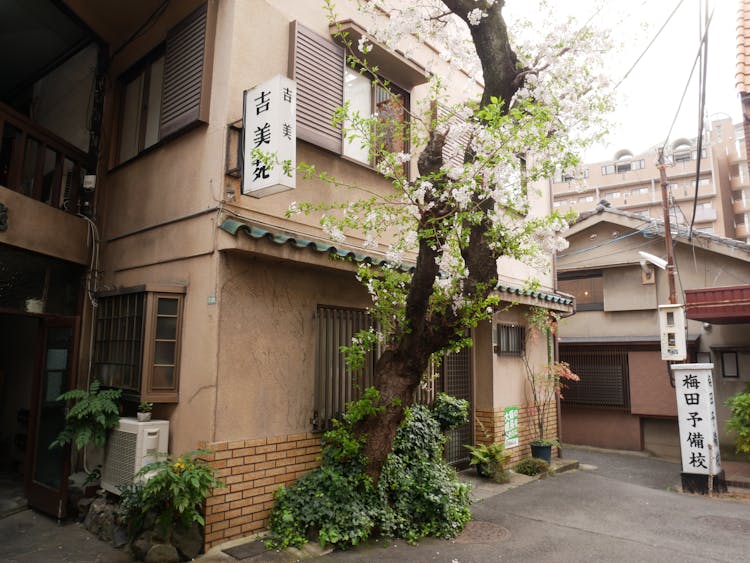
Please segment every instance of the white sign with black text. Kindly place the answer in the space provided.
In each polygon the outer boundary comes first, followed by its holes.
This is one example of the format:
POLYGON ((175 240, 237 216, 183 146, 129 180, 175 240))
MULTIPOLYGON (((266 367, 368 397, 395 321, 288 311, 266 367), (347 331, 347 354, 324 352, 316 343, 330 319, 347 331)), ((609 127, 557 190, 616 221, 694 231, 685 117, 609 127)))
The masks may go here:
POLYGON ((713 364, 709 363, 700 364, 677 364, 671 366, 676 393, 683 473, 707 475, 717 475, 721 470, 721 465, 715 407, 715 399, 712 374, 713 364))
POLYGON ((244 92, 243 127, 243 157, 242 194, 258 198, 295 188, 296 172, 296 82, 282 75, 278 75, 273 78, 244 92))

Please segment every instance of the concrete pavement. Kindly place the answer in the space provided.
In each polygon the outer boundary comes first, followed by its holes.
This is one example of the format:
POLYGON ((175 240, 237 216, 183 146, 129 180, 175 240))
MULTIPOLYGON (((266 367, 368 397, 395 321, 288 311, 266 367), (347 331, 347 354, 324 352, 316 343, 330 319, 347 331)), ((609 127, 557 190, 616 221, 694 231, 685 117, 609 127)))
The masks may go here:
MULTIPOLYGON (((326 554, 311 549, 303 553, 248 551, 243 561, 294 561, 301 557, 349 561, 438 561, 463 563, 493 561, 598 561, 656 561, 660 563, 702 561, 750 561, 750 491, 737 490, 721 499, 679 494, 679 464, 642 455, 589 449, 565 448, 565 457, 579 460, 583 469, 560 474, 541 480, 529 480, 518 475, 509 486, 482 481, 473 493, 473 520, 460 536, 452 541, 426 540, 413 547, 402 541, 378 541, 351 551, 326 554)), ((27 510, 0 520, 0 561, 23 562, 129 562, 126 553, 98 540, 75 522, 60 526, 53 519, 27 510)), ((204 561, 238 561, 216 549, 204 561)), ((740 464, 733 475, 750 474, 750 464, 740 464)))

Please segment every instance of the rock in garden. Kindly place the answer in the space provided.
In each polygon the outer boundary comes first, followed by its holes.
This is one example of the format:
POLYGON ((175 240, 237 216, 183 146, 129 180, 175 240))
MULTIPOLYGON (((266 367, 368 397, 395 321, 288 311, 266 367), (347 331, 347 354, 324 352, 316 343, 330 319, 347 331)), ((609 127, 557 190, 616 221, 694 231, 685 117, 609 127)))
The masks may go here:
POLYGON ((149 550, 144 561, 147 563, 179 563, 180 558, 176 548, 170 544, 154 544, 149 550))
POLYGON ((189 560, 194 559, 199 555, 203 546, 203 536, 201 528, 197 523, 193 523, 192 527, 186 528, 180 525, 176 525, 172 531, 171 542, 177 549, 181 555, 189 560))

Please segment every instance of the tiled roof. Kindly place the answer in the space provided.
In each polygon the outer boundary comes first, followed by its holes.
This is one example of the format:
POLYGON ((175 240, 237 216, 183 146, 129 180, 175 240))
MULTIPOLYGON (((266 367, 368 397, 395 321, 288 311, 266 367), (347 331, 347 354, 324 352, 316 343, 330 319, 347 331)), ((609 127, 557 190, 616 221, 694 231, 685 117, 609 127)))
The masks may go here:
POLYGON ((739 3, 737 23, 737 43, 736 66, 736 80, 737 90, 741 93, 750 93, 750 0, 740 0, 739 3))
MULTIPOLYGON (((289 245, 296 248, 303 249, 307 248, 317 252, 331 255, 343 259, 352 261, 358 264, 365 263, 376 265, 394 264, 384 259, 358 253, 348 250, 340 249, 331 243, 309 240, 282 233, 274 232, 234 219, 225 219, 218 228, 234 236, 241 231, 254 239, 265 239, 278 245, 289 245)), ((524 289, 499 283, 495 286, 498 291, 512 295, 524 296, 552 303, 568 306, 573 306, 573 299, 556 294, 524 289)), ((399 264, 398 266, 402 271, 414 271, 414 264, 399 264)))

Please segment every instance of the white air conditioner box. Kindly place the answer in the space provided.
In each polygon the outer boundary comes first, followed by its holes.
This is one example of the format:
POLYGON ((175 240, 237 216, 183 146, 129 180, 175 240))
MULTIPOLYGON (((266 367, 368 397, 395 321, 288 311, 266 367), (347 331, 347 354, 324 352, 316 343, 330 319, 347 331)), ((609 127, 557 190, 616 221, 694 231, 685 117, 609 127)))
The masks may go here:
POLYGON ((135 475, 142 467, 159 459, 157 453, 168 453, 169 420, 155 420, 140 422, 135 418, 120 418, 119 427, 113 430, 107 442, 105 461, 102 471, 101 484, 102 488, 114 494, 120 495, 120 487, 132 484, 135 475))

